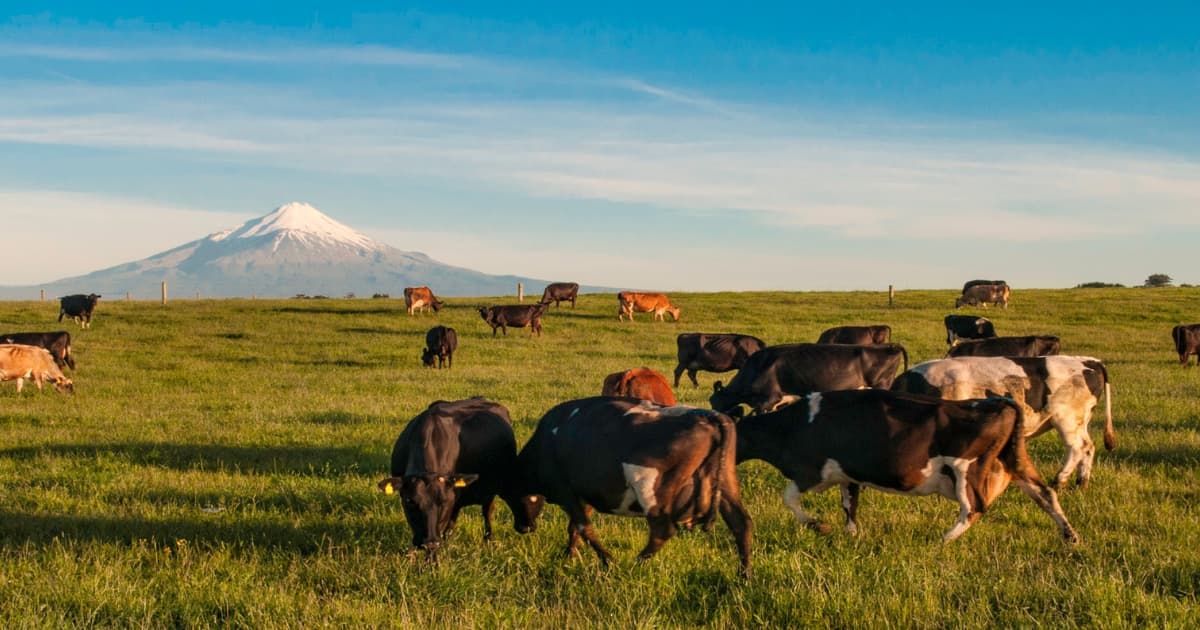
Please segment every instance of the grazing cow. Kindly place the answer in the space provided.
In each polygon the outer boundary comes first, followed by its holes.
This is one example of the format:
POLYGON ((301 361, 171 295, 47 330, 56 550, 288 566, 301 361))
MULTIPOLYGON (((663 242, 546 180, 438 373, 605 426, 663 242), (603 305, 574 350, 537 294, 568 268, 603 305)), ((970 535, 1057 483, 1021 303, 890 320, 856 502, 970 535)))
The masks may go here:
POLYGON ((787 344, 767 347, 752 355, 726 387, 718 380, 714 385, 714 393, 710 398, 711 408, 727 413, 739 413, 733 410, 745 402, 757 413, 771 410, 788 396, 818 391, 869 388, 887 389, 891 386, 901 365, 907 370, 908 359, 906 350, 898 344, 859 345, 787 344))
POLYGON ((1061 437, 1066 447, 1065 461, 1054 481, 1055 487, 1064 488, 1073 472, 1077 472, 1079 486, 1089 483, 1096 448, 1087 430, 1093 411, 1102 394, 1106 399, 1104 440, 1107 450, 1115 448, 1116 438, 1112 423, 1111 392, 1107 370, 1099 359, 1081 356, 1045 356, 1041 357, 961 357, 930 361, 919 364, 897 378, 892 390, 935 396, 955 400, 997 395, 1010 397, 1022 407, 1025 436, 1034 437, 1053 428, 1061 437))
POLYGON ((680 317, 680 309, 672 305, 668 296, 661 293, 642 293, 623 291, 618 294, 619 307, 618 318, 621 322, 626 316, 632 321, 634 312, 653 312, 653 320, 665 320, 664 313, 670 313, 674 321, 678 321, 680 317))
POLYGON ((958 339, 983 339, 997 336, 992 322, 986 318, 975 316, 950 314, 943 319, 947 334, 946 344, 954 345, 958 339))
POLYGON ((749 356, 766 346, 765 342, 753 336, 729 333, 716 334, 708 333, 684 333, 677 336, 678 364, 674 372, 674 386, 678 388, 681 374, 686 370, 691 381, 698 387, 696 375, 699 370, 715 372, 724 372, 741 368, 746 362, 749 356))
POLYGON ((75 363, 71 352, 69 332, 62 331, 54 332, 33 332, 13 333, 0 335, 0 343, 30 345, 44 348, 49 351, 60 369, 68 367, 74 371, 75 363))
POLYGON ((1188 325, 1177 325, 1172 330, 1172 337, 1174 341, 1176 350, 1179 356, 1180 364, 1185 367, 1189 365, 1188 358, 1192 355, 1197 355, 1197 361, 1200 366, 1200 324, 1190 324, 1188 325))
POLYGON ((564 301, 569 300, 574 310, 579 289, 578 283, 570 282, 559 282, 548 284, 544 290, 541 302, 548 305, 551 301, 558 307, 560 301, 564 301))
POLYGON ((699 525, 708 530, 718 511, 736 539, 743 576, 750 573, 751 518, 742 505, 735 464, 736 432, 732 419, 720 413, 688 407, 663 407, 631 398, 596 397, 565 402, 552 408, 539 422, 532 437, 518 455, 520 495, 542 495, 546 502, 561 506, 569 518, 568 555, 575 555, 580 538, 587 542, 606 566, 612 556, 595 537, 590 522, 591 509, 610 514, 645 517, 649 526, 649 539, 638 558, 647 560, 679 529, 699 525))
POLYGON ((444 365, 448 368, 452 368, 452 358, 457 346, 457 338, 456 331, 452 328, 440 325, 430 329, 426 335, 426 346, 423 350, 422 361, 426 367, 435 367, 435 358, 439 369, 444 365))
POLYGON ((839 326, 828 329, 821 333, 816 343, 821 344, 851 344, 855 345, 874 344, 885 344, 889 342, 892 329, 887 325, 872 325, 870 326, 839 326))
POLYGON ((423 549, 430 559, 436 559, 435 552, 454 525, 459 513, 465 506, 481 505, 484 524, 484 540, 490 540, 492 533, 491 519, 495 496, 500 495, 512 508, 515 529, 523 533, 532 531, 539 507, 507 493, 516 461, 516 445, 508 410, 499 404, 478 397, 457 401, 435 401, 407 424, 394 444, 391 460, 391 476, 380 481, 377 486, 387 494, 400 493, 405 516, 411 529, 413 547, 423 549))
POLYGON ((659 373, 647 367, 641 367, 611 374, 604 379, 601 396, 616 396, 637 398, 666 406, 675 406, 677 401, 665 377, 659 373))
POLYGON ((527 305, 502 305, 478 308, 478 310, 483 320, 492 327, 494 338, 498 327, 506 337, 508 326, 519 328, 529 326, 531 335, 535 333, 540 336, 542 332, 542 316, 548 305, 542 303, 527 305))
POLYGON ((964 287, 962 294, 956 300, 955 307, 956 309, 965 304, 975 306, 981 306, 986 308, 989 303, 1000 305, 1006 309, 1011 290, 1009 286, 1002 281, 991 282, 977 280, 968 282, 964 287))
POLYGON ((64 315, 71 317, 82 328, 89 328, 94 309, 101 296, 93 293, 88 295, 76 294, 60 297, 60 311, 57 321, 61 322, 64 315))
POLYGON ((946 356, 950 357, 970 356, 1009 357, 1032 357, 1059 354, 1061 343, 1059 337, 1047 335, 1031 336, 995 337, 984 339, 964 341, 950 347, 946 356))
POLYGON ((939 494, 959 503, 958 521, 942 538, 950 542, 963 534, 1014 480, 1056 523, 1064 540, 1072 545, 1080 540, 1062 512, 1055 492, 1046 485, 1026 454, 1021 408, 1010 400, 996 397, 963 401, 951 401, 880 390, 815 392, 778 411, 742 419, 737 426, 737 461, 760 459, 778 468, 789 481, 783 499, 801 523, 824 534, 829 528, 805 512, 799 499, 804 492, 821 492, 835 485, 840 487, 848 534, 859 531, 855 521, 860 485, 906 495, 939 494))
POLYGON ((444 302, 438 299, 426 285, 419 287, 407 287, 403 290, 408 314, 413 315, 415 311, 423 313, 428 308, 432 308, 436 314, 444 306, 444 302))
POLYGON ((65 376, 55 362, 51 354, 45 349, 37 346, 17 344, 0 344, 0 381, 16 380, 16 392, 22 392, 24 379, 31 379, 40 391, 44 382, 51 381, 60 393, 74 393, 72 381, 65 376))

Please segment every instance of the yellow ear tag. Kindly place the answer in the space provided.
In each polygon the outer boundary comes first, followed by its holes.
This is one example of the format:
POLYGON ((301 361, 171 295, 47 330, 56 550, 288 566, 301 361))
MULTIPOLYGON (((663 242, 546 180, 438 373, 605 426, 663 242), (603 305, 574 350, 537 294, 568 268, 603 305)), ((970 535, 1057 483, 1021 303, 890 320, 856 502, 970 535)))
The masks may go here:
POLYGON ((385 495, 391 495, 395 492, 392 484, 390 482, 385 485, 384 490, 385 495))
POLYGON ((462 479, 456 479, 454 482, 453 486, 457 488, 465 487, 468 485, 466 481, 462 479))

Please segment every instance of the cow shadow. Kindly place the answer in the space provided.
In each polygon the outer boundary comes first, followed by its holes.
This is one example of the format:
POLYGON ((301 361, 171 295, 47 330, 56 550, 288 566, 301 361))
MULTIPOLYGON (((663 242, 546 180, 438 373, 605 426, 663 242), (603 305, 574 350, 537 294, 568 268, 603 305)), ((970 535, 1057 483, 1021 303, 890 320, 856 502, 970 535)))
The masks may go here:
POLYGON ((337 359, 325 359, 298 361, 290 361, 295 365, 304 365, 316 367, 339 367, 366 368, 387 367, 394 364, 389 361, 365 361, 357 359, 351 359, 339 358, 337 359))
POLYGON ((391 522, 354 523, 346 519, 323 519, 318 523, 291 524, 290 520, 271 514, 239 515, 235 518, 199 512, 195 518, 181 517, 152 520, 134 517, 33 514, 10 509, 0 511, 0 541, 13 548, 31 544, 45 545, 64 538, 76 541, 133 544, 142 540, 164 548, 164 553, 182 554, 187 544, 203 543, 286 551, 307 555, 328 552, 331 541, 384 542, 406 549, 407 541, 399 536, 405 534, 391 522))
POLYGON ((1117 449, 1104 455, 1112 461, 1140 466, 1167 465, 1177 467, 1195 467, 1200 465, 1200 449, 1185 445, 1176 445, 1153 448, 1129 448, 1118 444, 1117 449))
POLYGON ((347 470, 383 470, 387 464, 387 453, 368 451, 358 447, 290 446, 268 447, 253 447, 205 444, 169 444, 145 442, 88 445, 78 444, 58 444, 15 447, 0 449, 0 458, 24 461, 47 455, 57 457, 93 459, 112 454, 122 456, 135 465, 162 467, 179 471, 200 471, 211 472, 235 470, 252 474, 291 474, 321 477, 335 477, 347 470))

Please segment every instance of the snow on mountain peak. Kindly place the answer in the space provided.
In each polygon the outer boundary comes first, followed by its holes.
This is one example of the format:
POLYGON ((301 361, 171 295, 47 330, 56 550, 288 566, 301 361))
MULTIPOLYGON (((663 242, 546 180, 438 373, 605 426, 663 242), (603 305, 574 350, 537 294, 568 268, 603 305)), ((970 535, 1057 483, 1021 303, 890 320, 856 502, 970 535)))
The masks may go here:
POLYGON ((313 238, 321 241, 338 243, 370 249, 378 249, 380 245, 368 237, 345 225, 329 217, 311 205, 300 202, 292 202, 282 205, 267 215, 248 221, 235 229, 211 235, 211 239, 216 241, 228 239, 250 238, 275 235, 276 243, 288 235, 305 242, 313 238))

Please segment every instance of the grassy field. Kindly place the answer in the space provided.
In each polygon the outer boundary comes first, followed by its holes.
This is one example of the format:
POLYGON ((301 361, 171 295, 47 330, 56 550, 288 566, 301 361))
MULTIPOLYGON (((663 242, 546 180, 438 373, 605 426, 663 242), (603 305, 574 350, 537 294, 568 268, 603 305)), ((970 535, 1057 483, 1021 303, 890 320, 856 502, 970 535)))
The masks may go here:
MULTIPOLYGON (((1062 492, 1061 503, 1084 542, 1068 550, 1045 514, 1014 487, 956 543, 939 542, 957 514, 953 502, 863 492, 857 538, 843 534, 836 491, 808 498, 808 507, 840 528, 824 538, 799 528, 781 500, 782 476, 757 461, 738 468, 754 523, 754 578, 740 581, 732 539, 724 527, 680 535, 647 564, 632 559, 646 541, 644 521, 599 515, 596 532, 619 560, 605 570, 591 554, 564 561, 565 519, 558 508, 547 509, 537 533, 519 536, 501 504, 495 541, 483 544, 478 508, 469 508, 434 567, 406 553, 410 537, 397 500, 376 491, 398 431, 432 400, 484 395, 509 407, 522 444, 544 412, 561 401, 598 394, 604 374, 644 364, 667 374, 674 368, 675 335, 684 331, 750 332, 772 343, 810 341, 831 324, 888 323, 915 363, 945 352, 942 320, 956 296, 950 291, 901 291, 892 309, 881 292, 676 294, 683 321, 618 323, 613 295, 584 295, 577 309, 552 309, 540 339, 518 329, 495 339, 473 308, 487 300, 451 298, 442 314, 409 318, 399 300, 234 300, 100 303, 91 330, 71 329, 78 366, 75 397, 0 385, 0 627, 86 626, 405 627, 975 627, 1186 627, 1200 619, 1200 370, 1178 367, 1168 331, 1176 323, 1200 321, 1200 289, 1016 290, 1008 311, 987 311, 1001 334, 1059 334, 1066 353, 1104 358, 1113 378, 1118 450, 1099 453, 1091 488, 1062 492), (461 345, 452 370, 424 370, 418 361, 425 331, 437 322, 457 328, 461 345)), ((52 303, 0 302, 0 331, 60 329, 52 303)), ((1033 439, 1029 451, 1045 477, 1057 470, 1064 450, 1056 436, 1033 439)), ((713 380, 732 376, 701 373, 701 389, 683 381, 680 403, 705 406, 713 380)))

